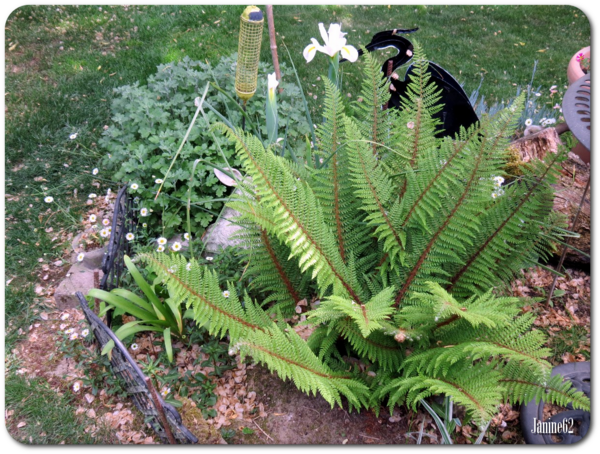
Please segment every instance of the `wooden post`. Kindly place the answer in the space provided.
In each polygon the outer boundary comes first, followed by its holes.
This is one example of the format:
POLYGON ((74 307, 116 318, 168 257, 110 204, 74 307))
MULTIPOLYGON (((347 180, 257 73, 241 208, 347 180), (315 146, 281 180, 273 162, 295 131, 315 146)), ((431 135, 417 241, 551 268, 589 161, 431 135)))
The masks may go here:
MULTIPOLYGON (((393 69, 393 62, 391 59, 386 63, 388 63, 387 68, 386 76, 388 79, 389 82, 393 69)), ((389 101, 383 105, 383 110, 387 110, 389 107, 389 101)))
POLYGON ((176 444, 176 441, 172 433, 161 403, 156 390, 153 385, 149 377, 145 377, 146 384, 149 389, 156 409, 160 420, 165 430, 165 433, 171 445, 172 444, 176 444))
MULTIPOLYGON (((272 55, 273 63, 277 79, 279 82, 281 79, 281 75, 278 58, 275 29, 273 19, 273 5, 266 5, 266 9, 268 26, 270 41, 270 47, 272 55)), ((280 92, 284 91, 280 86, 279 91, 280 92)))

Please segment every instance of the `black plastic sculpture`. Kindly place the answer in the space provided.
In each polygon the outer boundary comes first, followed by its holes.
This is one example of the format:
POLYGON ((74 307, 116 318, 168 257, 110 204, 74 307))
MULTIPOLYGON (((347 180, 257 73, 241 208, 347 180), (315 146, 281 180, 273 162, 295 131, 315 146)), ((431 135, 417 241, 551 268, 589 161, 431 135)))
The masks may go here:
MULTIPOLYGON (((439 136, 453 136, 459 132, 461 126, 467 128, 480 120, 464 90, 456 80, 448 72, 438 65, 430 61, 428 67, 428 71, 431 75, 431 79, 437 86, 441 93, 441 102, 444 106, 442 110, 436 114, 435 118, 441 122, 439 136)), ((397 54, 385 61, 382 67, 382 71, 390 80, 391 97, 387 107, 401 108, 401 98, 405 94, 408 84, 408 78, 413 71, 413 65, 408 66, 404 79, 401 79, 395 71, 411 61, 413 54, 413 44, 406 38, 399 35, 416 32, 418 28, 412 29, 396 29, 379 32, 373 36, 370 43, 364 47, 370 52, 392 47, 398 50, 397 54)), ((364 54, 361 48, 359 55, 364 54)))

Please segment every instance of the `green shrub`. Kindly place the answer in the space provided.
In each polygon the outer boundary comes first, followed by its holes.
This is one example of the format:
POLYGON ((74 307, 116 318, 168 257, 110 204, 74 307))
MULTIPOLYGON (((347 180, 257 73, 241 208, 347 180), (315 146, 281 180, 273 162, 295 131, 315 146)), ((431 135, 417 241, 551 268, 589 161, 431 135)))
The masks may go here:
POLYGON ((351 408, 408 405, 413 407, 433 395, 444 395, 466 409, 466 417, 484 428, 502 402, 523 403, 532 399, 589 409, 589 399, 552 374, 543 332, 534 328, 534 314, 521 312, 519 299, 494 295, 493 289, 552 252, 552 240, 561 234, 551 220, 555 183, 564 153, 551 154, 545 161, 530 161, 519 176, 505 173, 512 135, 523 109, 524 94, 509 107, 452 137, 437 138, 435 117, 440 97, 429 80, 427 62, 419 45, 414 48, 415 75, 410 80, 401 111, 380 109, 390 97, 376 60, 366 54, 364 86, 352 117, 348 114, 337 86, 327 78, 322 124, 318 127, 316 165, 299 166, 270 151, 257 136, 221 124, 216 126, 234 142, 245 173, 253 183, 239 185, 244 194, 228 205, 241 213, 249 260, 248 273, 259 277, 253 283, 276 297, 270 300, 270 313, 246 295, 237 293, 233 282, 224 290, 215 271, 179 254, 141 254, 141 258, 175 296, 192 307, 195 320, 213 335, 230 338, 230 353, 251 357, 307 393, 319 393, 332 404, 343 404, 342 395, 351 408), (302 312, 299 332, 289 315, 302 312), (308 297, 313 304, 307 312, 298 302, 308 297), (313 279, 315 294, 303 278, 313 279))
MULTIPOLYGON (((148 78, 147 85, 136 83, 118 88, 112 104, 112 124, 104 133, 99 143, 107 152, 101 166, 112 174, 114 182, 137 185, 137 189, 129 189, 137 198, 136 209, 147 208, 149 215, 142 220, 147 223, 151 233, 169 237, 184 230, 188 192, 191 186, 191 231, 196 235, 201 234, 222 207, 222 201, 216 200, 225 196, 227 188, 219 183, 206 161, 223 166, 223 158, 219 146, 232 167, 239 164, 232 145, 223 136, 215 137, 209 130, 208 125, 217 119, 217 115, 205 106, 206 120, 200 114, 166 181, 159 197, 154 201, 157 192, 196 112, 195 99, 202 95, 207 84, 212 82, 234 98, 236 55, 223 57, 215 67, 207 62, 193 61, 187 57, 181 61, 158 66, 157 73, 148 78), (190 179, 195 159, 203 159, 198 165, 192 183, 190 179)), ((279 96, 279 110, 282 120, 279 124, 280 137, 286 136, 289 144, 301 139, 310 131, 305 118, 300 89, 291 82, 293 73, 282 64, 282 92, 279 96)), ((234 125, 241 126, 242 113, 232 100, 212 86, 209 90, 210 105, 234 125)), ((255 96, 248 101, 246 108, 250 118, 263 117, 265 108, 267 73, 272 72, 270 65, 260 64, 259 69, 259 83, 255 96)), ((266 126, 258 132, 266 137, 266 126)))

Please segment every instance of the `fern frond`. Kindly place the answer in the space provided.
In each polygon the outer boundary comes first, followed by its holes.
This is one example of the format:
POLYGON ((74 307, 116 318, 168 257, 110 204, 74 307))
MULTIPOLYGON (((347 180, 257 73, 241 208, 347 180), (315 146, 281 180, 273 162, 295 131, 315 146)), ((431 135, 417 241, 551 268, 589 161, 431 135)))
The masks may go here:
POLYGON ((580 409, 590 411, 590 400, 584 393, 573 388, 571 382, 565 379, 560 375, 549 376, 549 372, 544 376, 535 373, 530 370, 521 368, 514 364, 510 364, 505 373, 505 377, 500 381, 506 390, 506 398, 516 404, 528 403, 533 400, 538 404, 542 399, 545 403, 553 404, 565 407, 570 404, 576 409, 580 409))
POLYGON ((356 258, 361 256, 365 249, 369 248, 369 242, 364 241, 368 231, 363 222, 365 215, 360 209, 360 203, 354 196, 349 170, 348 156, 344 126, 344 108, 338 87, 325 77, 324 120, 316 132, 319 139, 319 149, 322 156, 322 167, 314 172, 312 176, 312 186, 319 202, 323 209, 325 223, 330 227, 337 241, 338 249, 343 261, 347 263, 351 254, 356 258))
POLYGON ((515 298, 497 298, 493 295, 491 290, 482 295, 474 295, 467 300, 459 301, 443 289, 438 283, 426 282, 425 286, 430 290, 426 293, 414 292, 411 298, 398 313, 396 321, 404 326, 411 327, 423 326, 426 332, 431 330, 435 331, 458 321, 463 320, 475 328, 481 325, 493 328, 503 326, 510 321, 519 310, 516 304, 519 300, 515 298))
MULTIPOLYGON (((431 75, 427 70, 428 66, 428 61, 421 46, 415 42, 412 69, 411 73, 408 78, 407 90, 401 98, 402 109, 395 120, 397 127, 392 143, 394 148, 400 150, 399 154, 391 155, 388 164, 393 173, 401 173, 409 169, 415 169, 419 167, 418 162, 420 154, 437 149, 436 128, 438 123, 432 116, 444 107, 439 104, 440 92, 435 85, 430 83, 431 75)), ((406 182, 399 178, 400 198, 403 198, 406 190, 406 182)))
POLYGON ((386 149, 381 147, 380 144, 388 144, 390 137, 390 131, 393 127, 390 114, 391 110, 384 109, 390 98, 390 93, 387 87, 385 75, 381 71, 380 63, 372 54, 363 49, 363 80, 360 95, 361 101, 355 101, 354 106, 358 120, 357 125, 361 134, 370 144, 371 153, 376 156, 381 155, 386 153, 386 149))
POLYGON ((505 189, 506 193, 483 213, 481 223, 482 227, 475 241, 472 251, 460 267, 454 267, 448 290, 458 295, 479 291, 483 288, 488 288, 498 282, 499 275, 505 282, 514 277, 514 272, 526 267, 534 265, 539 254, 547 253, 549 245, 541 246, 540 241, 540 227, 537 220, 547 218, 552 211, 554 190, 551 185, 555 183, 558 164, 562 159, 561 153, 549 155, 546 162, 534 162, 524 176, 517 179, 505 189), (539 244, 540 249, 534 249, 539 244))
POLYGON ((201 325, 205 325, 211 334, 222 338, 228 333, 233 340, 243 336, 250 331, 262 331, 272 324, 270 318, 247 297, 242 305, 232 284, 228 286, 230 297, 225 297, 219 285, 217 274, 200 265, 193 259, 188 263, 184 257, 179 255, 160 253, 138 255, 140 259, 165 282, 175 298, 185 302, 188 308, 192 307, 194 314, 194 319, 201 325))
MULTIPOLYGON (((461 257, 465 255, 468 247, 472 244, 480 225, 479 215, 484 201, 491 198, 490 182, 494 174, 502 166, 502 153, 506 144, 506 135, 516 120, 516 111, 506 109, 489 127, 485 128, 486 134, 481 134, 474 138, 466 147, 470 152, 458 165, 464 169, 463 178, 456 179, 448 189, 449 199, 444 207, 444 211, 428 221, 435 226, 431 236, 423 236, 420 244, 416 244, 414 253, 407 257, 406 264, 407 272, 396 298, 396 306, 403 301, 408 291, 420 291, 425 281, 445 283, 449 272, 444 270, 449 266, 462 263, 461 257)), ((521 95, 519 103, 523 100, 521 95)))
POLYGON ((390 287, 385 289, 370 299, 367 303, 363 304, 356 303, 355 301, 333 295, 324 299, 316 310, 309 312, 307 319, 313 324, 317 324, 333 320, 332 314, 335 314, 336 318, 340 318, 345 315, 351 318, 356 324, 364 337, 368 337, 372 332, 383 328, 382 321, 387 320, 394 311, 392 307, 394 288, 390 287))
POLYGON ((499 355, 508 360, 519 363, 542 374, 551 368, 550 364, 542 358, 550 356, 551 350, 543 347, 546 341, 546 336, 540 330, 531 330, 535 317, 532 313, 525 313, 499 329, 489 330, 481 336, 480 341, 473 341, 467 350, 473 354, 474 359, 483 358, 488 354, 499 355))
POLYGON ((347 374, 336 373, 323 364, 307 345, 305 341, 290 328, 285 333, 276 328, 272 328, 264 331, 256 331, 236 343, 233 348, 239 348, 242 358, 250 354, 254 359, 264 364, 272 371, 277 373, 283 380, 291 379, 297 388, 308 394, 319 392, 332 407, 336 404, 342 406, 341 395, 345 396, 351 404, 357 408, 365 406, 368 388, 363 384, 353 379, 347 374))
POLYGON ((294 178, 285 160, 265 151, 260 140, 239 130, 233 130, 219 123, 217 128, 225 132, 231 140, 235 142, 237 151, 247 173, 252 177, 259 203, 263 207, 272 211, 272 219, 277 227, 273 231, 273 222, 265 223, 262 219, 252 218, 270 233, 275 235, 291 249, 291 256, 298 256, 300 268, 303 272, 312 267, 312 274, 323 294, 329 286, 333 285, 335 293, 346 295, 358 302, 365 298, 362 290, 346 266, 336 246, 336 241, 330 229, 323 221, 323 212, 311 188, 305 183, 294 178))
POLYGON ((323 209, 325 222, 329 224, 335 236, 342 259, 345 263, 347 252, 346 235, 350 230, 344 225, 352 215, 344 216, 345 212, 349 206, 342 206, 349 190, 349 185, 344 175, 344 155, 342 143, 344 106, 337 86, 328 78, 324 78, 325 90, 323 121, 317 130, 317 137, 319 142, 320 160, 324 166, 316 175, 314 190, 323 209))
POLYGON ((380 397, 390 393, 388 404, 391 410, 397 403, 405 403, 415 409, 420 400, 434 394, 440 394, 448 396, 457 404, 465 407, 468 417, 475 420, 479 424, 489 421, 493 417, 502 398, 502 390, 499 385, 500 375, 492 365, 480 363, 467 368, 458 368, 446 377, 442 378, 434 378, 423 375, 394 379, 380 391, 380 397))
POLYGON ((332 329, 332 325, 322 325, 315 329, 307 341, 307 343, 311 350, 318 354, 319 359, 326 362, 328 358, 333 354, 336 349, 335 346, 336 341, 339 339, 340 335, 335 329, 332 329))
POLYGON ((402 260, 406 238, 405 232, 396 228, 395 214, 398 210, 398 200, 392 183, 378 161, 378 157, 374 156, 362 139, 355 123, 351 119, 346 118, 345 126, 348 139, 348 157, 354 193, 362 203, 361 209, 368 214, 365 220, 368 226, 375 230, 372 235, 376 236, 393 263, 398 256, 402 260))
POLYGON ((375 331, 365 338, 355 323, 349 319, 344 319, 336 324, 336 328, 340 330, 341 335, 347 340, 360 357, 366 357, 371 361, 378 364, 384 371, 396 372, 399 370, 405 355, 400 345, 390 336, 381 331, 375 331))
POLYGON ((236 237, 242 246, 240 250, 240 254, 248 264, 246 272, 250 282, 248 289, 261 292, 266 295, 260 305, 267 308, 271 303, 275 304, 267 311, 272 312, 279 308, 288 317, 293 316, 295 307, 299 300, 310 297, 310 280, 308 274, 302 274, 296 259, 289 259, 290 250, 276 238, 268 234, 266 230, 253 223, 242 221, 243 228, 236 237))

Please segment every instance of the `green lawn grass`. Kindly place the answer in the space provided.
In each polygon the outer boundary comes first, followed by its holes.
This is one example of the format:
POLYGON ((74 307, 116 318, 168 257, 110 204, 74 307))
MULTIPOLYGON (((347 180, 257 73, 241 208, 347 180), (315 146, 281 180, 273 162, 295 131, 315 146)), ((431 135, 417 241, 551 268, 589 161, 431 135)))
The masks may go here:
MULTIPOLYGON (((5 207, 5 279, 11 281, 6 291, 6 352, 10 351, 19 339, 19 329, 28 326, 45 302, 32 291, 39 279, 39 262, 48 263, 63 257, 67 248, 60 240, 60 232, 77 232, 88 193, 116 189, 107 176, 101 189, 91 186, 90 172, 99 162, 104 152, 96 145, 105 125, 110 124, 110 104, 114 88, 139 81, 142 85, 158 65, 188 57, 216 63, 220 57, 237 51, 240 14, 244 7, 223 5, 173 6, 21 6, 11 13, 5 24, 5 207), (43 203, 46 195, 52 196, 59 205, 43 203), (75 141, 68 137, 77 134, 75 141)), ((321 41, 317 23, 341 22, 349 43, 357 47, 368 43, 372 34, 385 29, 420 27, 411 38, 420 42, 429 58, 443 66, 463 84, 468 95, 483 81, 481 91, 489 103, 514 97, 517 86, 525 87, 531 80, 534 61, 538 61, 534 87, 541 86, 546 94, 550 86, 557 85, 561 94, 565 92, 567 62, 576 51, 590 44, 590 22, 579 9, 568 6, 317 6, 288 6, 274 6, 280 61, 288 61, 286 47, 292 56, 313 110, 319 108, 323 90, 317 79, 327 71, 326 57, 319 55, 307 65, 301 52, 313 36, 321 41)), ((344 93, 355 94, 360 84, 359 65, 344 63, 344 93)), ((268 62, 271 58, 267 30, 265 26, 260 59, 268 62)), ((44 437, 32 435, 35 442, 45 442, 44 437)), ((544 102, 561 102, 555 98, 544 102)))

